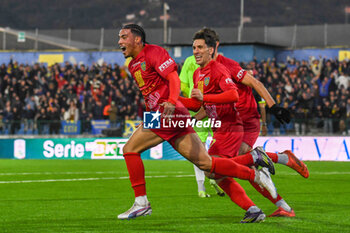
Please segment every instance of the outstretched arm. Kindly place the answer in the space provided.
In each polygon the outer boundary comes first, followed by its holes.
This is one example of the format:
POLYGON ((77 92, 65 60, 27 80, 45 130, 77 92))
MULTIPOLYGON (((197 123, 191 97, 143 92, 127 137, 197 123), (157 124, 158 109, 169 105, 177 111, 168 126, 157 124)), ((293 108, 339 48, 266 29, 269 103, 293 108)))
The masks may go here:
POLYGON ((260 81, 256 79, 247 72, 242 81, 243 84, 253 88, 266 102, 267 105, 270 109, 275 103, 275 101, 265 87, 260 81))
POLYGON ((237 90, 233 89, 226 91, 223 92, 219 94, 207 94, 203 95, 201 91, 198 89, 193 89, 191 95, 191 97, 196 99, 202 102, 215 103, 219 103, 223 104, 224 103, 228 103, 237 102, 239 97, 238 94, 237 90))
POLYGON ((175 106, 177 101, 179 97, 180 91, 180 80, 177 72, 175 71, 173 71, 166 76, 166 78, 169 82, 169 96, 167 102, 162 103, 161 106, 165 107, 163 113, 164 117, 169 117, 173 114, 175 110, 175 106))
POLYGON ((242 83, 255 89, 260 96, 265 100, 267 105, 271 110, 271 111, 282 124, 285 123, 289 123, 291 118, 290 113, 287 109, 277 106, 275 101, 267 90, 264 86, 260 81, 256 79, 247 72, 242 81, 242 83))
POLYGON ((201 108, 202 104, 200 101, 194 98, 189 98, 181 97, 180 95, 179 99, 186 108, 192 111, 196 112, 201 108))

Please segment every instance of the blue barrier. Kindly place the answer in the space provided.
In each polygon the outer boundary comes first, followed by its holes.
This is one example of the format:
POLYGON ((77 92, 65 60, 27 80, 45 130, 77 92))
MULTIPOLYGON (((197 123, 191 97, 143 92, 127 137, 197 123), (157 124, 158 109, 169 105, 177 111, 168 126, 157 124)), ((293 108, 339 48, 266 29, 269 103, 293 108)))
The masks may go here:
POLYGON ((8 64, 11 58, 21 64, 25 64, 32 65, 36 63, 42 63, 48 65, 56 63, 63 63, 67 61, 73 64, 79 64, 81 63, 90 66, 94 63, 106 62, 108 64, 117 64, 120 66, 124 65, 125 59, 122 53, 114 51, 110 52, 72 52, 55 51, 51 52, 0 52, 0 64, 4 63, 8 64))

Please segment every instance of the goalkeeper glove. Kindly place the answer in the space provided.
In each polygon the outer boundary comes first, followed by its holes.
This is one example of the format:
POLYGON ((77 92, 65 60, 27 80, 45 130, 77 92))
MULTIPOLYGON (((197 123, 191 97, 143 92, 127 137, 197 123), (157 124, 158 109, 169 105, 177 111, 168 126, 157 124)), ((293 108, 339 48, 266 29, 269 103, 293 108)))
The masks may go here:
POLYGON ((289 123, 291 119, 291 117, 290 113, 287 109, 280 107, 275 104, 270 108, 271 111, 279 121, 279 122, 283 124, 285 123, 289 123))

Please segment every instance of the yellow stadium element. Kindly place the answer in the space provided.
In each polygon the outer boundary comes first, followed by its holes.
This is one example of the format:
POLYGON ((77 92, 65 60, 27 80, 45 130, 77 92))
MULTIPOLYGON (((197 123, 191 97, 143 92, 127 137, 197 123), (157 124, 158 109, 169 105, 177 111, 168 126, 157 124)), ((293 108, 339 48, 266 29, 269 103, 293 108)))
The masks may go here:
POLYGON ((63 63, 64 61, 64 55, 62 54, 40 54, 39 57, 39 63, 47 63, 48 65, 49 66, 54 65, 56 63, 63 63))
POLYGON ((350 51, 342 50, 340 50, 339 53, 338 58, 339 56, 339 61, 348 60, 350 59, 350 51))
POLYGON ((123 137, 130 137, 132 134, 137 128, 137 126, 141 124, 142 122, 143 121, 135 120, 126 120, 125 122, 125 126, 124 133, 123 137))

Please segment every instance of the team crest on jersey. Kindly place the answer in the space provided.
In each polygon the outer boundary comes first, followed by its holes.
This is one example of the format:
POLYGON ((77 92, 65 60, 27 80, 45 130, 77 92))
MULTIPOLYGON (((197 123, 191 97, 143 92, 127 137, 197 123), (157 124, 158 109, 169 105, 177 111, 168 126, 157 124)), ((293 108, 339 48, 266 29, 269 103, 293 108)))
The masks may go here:
POLYGON ((146 62, 145 61, 141 63, 141 68, 144 72, 146 69, 146 62))
POLYGON ((205 86, 208 86, 210 79, 210 77, 205 77, 204 82, 205 86))

